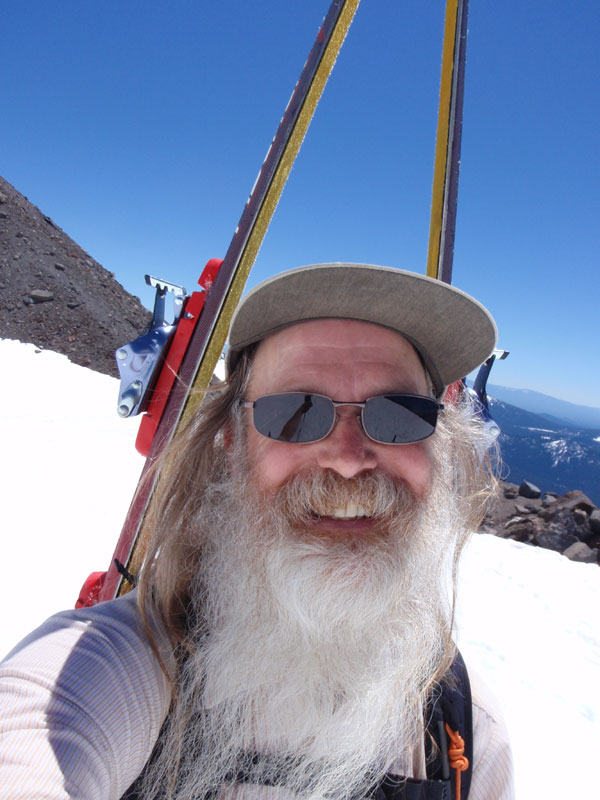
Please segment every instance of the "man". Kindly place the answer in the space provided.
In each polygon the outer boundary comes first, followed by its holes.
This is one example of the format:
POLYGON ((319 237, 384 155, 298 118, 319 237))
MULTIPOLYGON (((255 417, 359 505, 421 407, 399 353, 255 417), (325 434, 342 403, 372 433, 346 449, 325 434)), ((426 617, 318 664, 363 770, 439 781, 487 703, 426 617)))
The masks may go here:
MULTIPOLYGON (((486 444, 481 425, 460 400, 440 405, 447 386, 483 362, 495 346, 495 326, 486 309, 460 291, 412 273, 367 265, 333 264, 303 268, 280 275, 249 292, 232 321, 228 354, 229 376, 163 456, 159 484, 146 520, 147 553, 137 592, 94 608, 55 616, 18 646, 7 659, 0 676, 4 688, 0 784, 3 798, 122 798, 146 798, 342 798, 459 797, 463 758, 460 732, 448 728, 449 742, 430 729, 436 696, 462 697, 467 690, 453 679, 457 662, 451 635, 456 562, 470 530, 476 528, 493 482, 484 469, 486 444), (452 780, 429 780, 433 760, 443 761, 449 745, 452 780)), ((493 702, 471 674, 473 698, 463 717, 473 716, 473 762, 465 773, 472 800, 513 797, 510 752, 503 724, 493 702)))

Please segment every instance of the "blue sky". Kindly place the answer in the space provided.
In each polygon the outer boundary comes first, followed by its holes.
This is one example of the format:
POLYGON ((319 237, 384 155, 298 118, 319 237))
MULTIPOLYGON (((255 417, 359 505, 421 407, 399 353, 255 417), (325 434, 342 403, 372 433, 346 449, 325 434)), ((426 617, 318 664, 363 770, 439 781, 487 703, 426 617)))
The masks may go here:
MULTIPOLYGON (((207 258, 224 255, 245 201, 328 5, 328 0, 210 0, 155 2, 132 0, 64 0, 60 3, 22 0, 3 13, 3 71, 0 173, 110 270, 127 289, 151 304, 143 277, 146 271, 192 288, 207 258)), ((600 407, 598 234, 600 169, 598 152, 600 60, 597 36, 600 25, 600 5, 594 0, 568 4, 547 0, 471 0, 454 283, 489 306, 499 326, 499 345, 512 353, 495 367, 492 382, 539 391, 579 403, 600 407)), ((443 0, 363 0, 299 156, 250 279, 249 286, 285 268, 323 261, 365 261, 425 272, 444 12, 443 0)))

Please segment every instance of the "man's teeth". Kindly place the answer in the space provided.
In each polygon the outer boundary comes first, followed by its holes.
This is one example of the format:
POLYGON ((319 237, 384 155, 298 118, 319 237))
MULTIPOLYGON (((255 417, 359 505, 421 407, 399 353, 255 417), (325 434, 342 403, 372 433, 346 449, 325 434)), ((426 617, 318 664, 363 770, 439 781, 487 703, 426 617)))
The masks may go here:
POLYGON ((343 507, 338 508, 332 511, 328 516, 335 518, 344 520, 362 518, 370 516, 364 508, 353 502, 349 502, 343 507))

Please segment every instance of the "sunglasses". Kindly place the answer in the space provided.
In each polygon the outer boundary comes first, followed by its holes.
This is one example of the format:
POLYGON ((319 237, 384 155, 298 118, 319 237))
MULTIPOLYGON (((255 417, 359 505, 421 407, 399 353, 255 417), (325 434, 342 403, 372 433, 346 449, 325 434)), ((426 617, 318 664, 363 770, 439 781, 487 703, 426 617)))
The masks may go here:
POLYGON ((390 394, 372 397, 360 402, 338 402, 319 394, 299 392, 264 395, 253 401, 242 401, 243 408, 253 408, 253 424, 258 433, 270 439, 288 443, 314 443, 326 438, 336 425, 336 408, 340 406, 360 406, 360 423, 365 434, 373 441, 384 444, 405 444, 417 442, 427 438, 434 433, 439 412, 444 406, 433 398, 409 394, 390 394))

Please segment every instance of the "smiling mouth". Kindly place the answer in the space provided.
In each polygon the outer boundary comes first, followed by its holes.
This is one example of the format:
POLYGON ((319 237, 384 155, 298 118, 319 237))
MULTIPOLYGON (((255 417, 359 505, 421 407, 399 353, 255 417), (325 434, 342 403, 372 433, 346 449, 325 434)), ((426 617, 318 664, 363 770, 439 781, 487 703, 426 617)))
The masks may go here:
POLYGON ((354 502, 348 502, 345 506, 336 508, 326 515, 329 519, 344 520, 371 519, 371 517, 362 506, 354 502))
POLYGON ((343 522, 373 522, 376 518, 371 514, 361 505, 354 502, 349 502, 345 505, 319 513, 314 511, 312 517, 315 522, 326 522, 330 521, 342 523, 343 522))

